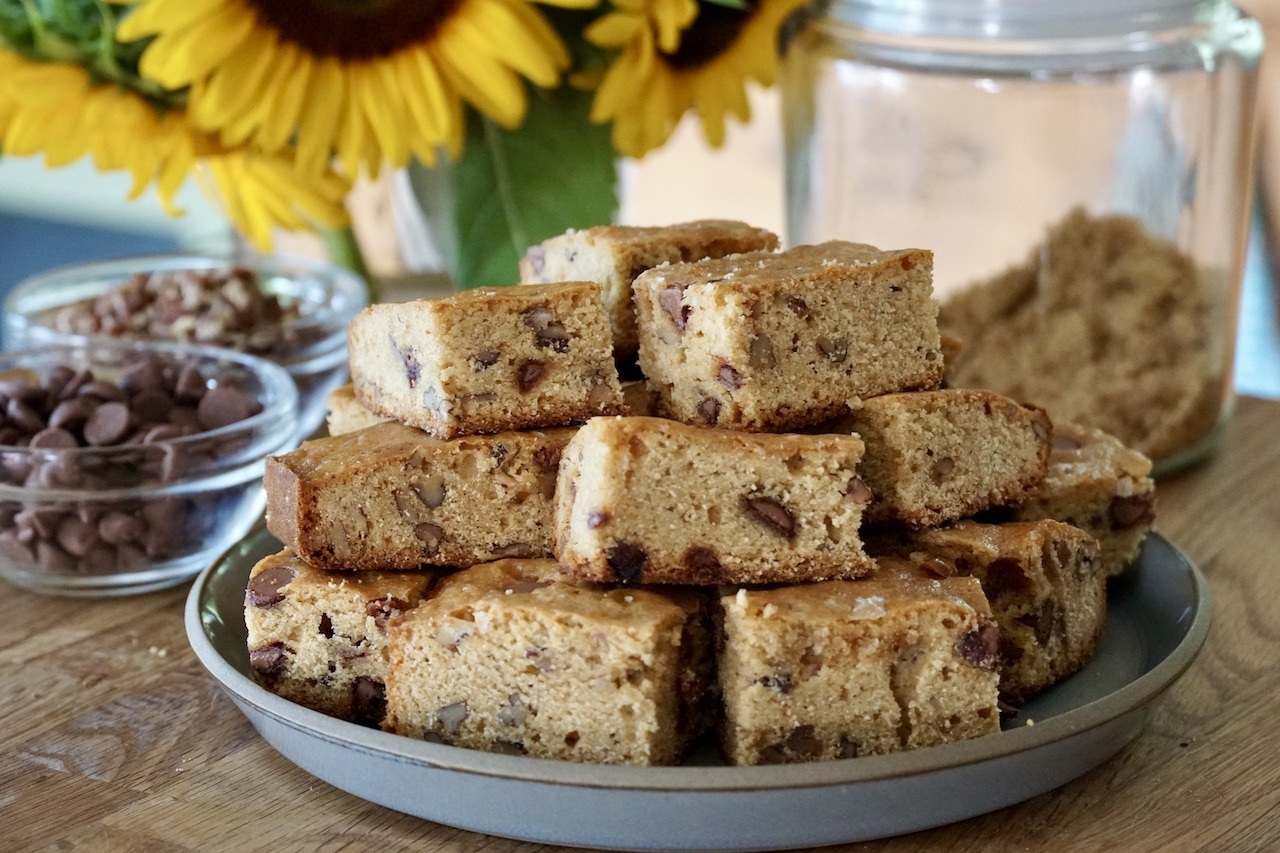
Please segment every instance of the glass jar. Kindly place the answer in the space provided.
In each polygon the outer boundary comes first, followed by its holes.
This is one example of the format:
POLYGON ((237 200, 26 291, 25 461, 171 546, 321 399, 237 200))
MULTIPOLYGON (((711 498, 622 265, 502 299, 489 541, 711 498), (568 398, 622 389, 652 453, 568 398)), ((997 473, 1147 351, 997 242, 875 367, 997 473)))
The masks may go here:
POLYGON ((1256 70, 1263 44, 1259 25, 1225 0, 834 0, 825 13, 810 19, 790 43, 782 69, 787 175, 787 239, 792 245, 842 238, 889 248, 932 248, 942 331, 949 336, 947 382, 960 387, 988 387, 1047 408, 1055 418, 1103 428, 1156 459, 1158 472, 1171 470, 1208 453, 1229 410, 1234 337, 1251 201, 1256 70))

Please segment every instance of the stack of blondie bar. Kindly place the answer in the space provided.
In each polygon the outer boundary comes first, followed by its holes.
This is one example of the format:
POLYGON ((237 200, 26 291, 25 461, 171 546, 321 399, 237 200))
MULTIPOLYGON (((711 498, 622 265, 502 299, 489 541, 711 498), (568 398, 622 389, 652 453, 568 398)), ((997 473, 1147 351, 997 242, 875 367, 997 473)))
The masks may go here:
POLYGON ((945 388, 930 253, 836 242, 778 252, 776 236, 740 223, 713 221, 653 229, 610 227, 568 233, 529 249, 521 268, 528 286, 472 291, 440 299, 371 306, 349 325, 351 385, 330 398, 331 434, 267 462, 268 526, 287 548, 253 568, 245 597, 251 662, 266 687, 311 708, 402 734, 478 749, 582 762, 677 764, 693 741, 713 727, 731 764, 845 759, 997 733, 1001 700, 1020 701, 1081 668, 1093 652, 1105 619, 1105 578, 1131 561, 1153 519, 1149 462, 1104 434, 1051 423, 1041 409, 986 391, 945 388))

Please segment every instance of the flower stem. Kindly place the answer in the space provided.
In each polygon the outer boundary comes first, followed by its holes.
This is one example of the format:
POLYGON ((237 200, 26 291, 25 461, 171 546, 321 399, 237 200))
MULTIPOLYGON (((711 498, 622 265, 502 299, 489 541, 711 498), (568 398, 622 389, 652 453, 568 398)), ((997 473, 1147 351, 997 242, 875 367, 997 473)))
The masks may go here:
POLYGON ((369 272, 359 246, 351 227, 343 228, 325 228, 320 232, 332 261, 348 269, 363 278, 367 285, 370 304, 380 301, 381 295, 380 281, 369 272))

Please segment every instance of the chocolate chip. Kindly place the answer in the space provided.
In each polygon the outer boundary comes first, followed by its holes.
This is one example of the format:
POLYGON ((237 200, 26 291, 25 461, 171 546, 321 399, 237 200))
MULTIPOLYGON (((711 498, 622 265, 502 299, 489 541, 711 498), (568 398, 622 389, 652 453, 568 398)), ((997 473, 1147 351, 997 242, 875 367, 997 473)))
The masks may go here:
POLYGON ((69 553, 77 557, 84 556, 98 541, 96 525, 85 521, 74 515, 63 517, 59 524, 55 536, 57 543, 69 553))
POLYGON ((705 397, 696 405, 696 411, 700 418, 708 425, 715 425, 718 421, 719 416, 721 409, 721 404, 719 400, 711 397, 705 397))
POLYGON ((218 385, 206 392, 198 404, 196 411, 197 419, 203 430, 217 429, 244 420, 261 411, 261 404, 237 388, 229 385, 218 385))
POLYGON ((278 677, 284 673, 287 667, 287 648, 282 642, 276 642, 262 648, 251 650, 249 656, 251 667, 262 676, 270 678, 278 677))
POLYGON ((66 449, 80 447, 79 442, 73 434, 64 429, 53 427, 48 427, 41 430, 31 437, 29 445, 31 448, 46 449, 66 449))
POLYGON ((786 307, 799 317, 807 321, 812 319, 812 314, 806 302, 802 298, 795 296, 789 295, 784 298, 784 303, 786 307))
POLYGON ((330 616, 326 613, 322 613, 319 622, 318 631, 323 637, 331 639, 334 635, 334 628, 330 616))
POLYGON ((588 529, 596 529, 607 524, 611 521, 611 516, 608 512, 602 511, 593 511, 588 515, 587 522, 588 529))
POLYGON ((118 511, 112 511, 105 514, 98 523, 98 532, 103 541, 116 545, 139 541, 148 529, 144 521, 137 516, 118 511))
POLYGON ((842 737, 838 744, 836 752, 836 757, 842 759, 857 758, 860 752, 860 747, 857 741, 852 740, 846 737, 842 737))
POLYGON ((783 695, 788 695, 791 691, 793 687, 793 680, 790 672, 781 671, 770 675, 760 677, 757 682, 771 691, 783 695))
POLYGON ((1020 559, 1009 557, 1002 557, 993 561, 986 567, 983 588, 989 598, 994 598, 1005 592, 1020 594, 1028 592, 1031 588, 1031 582, 1020 559))
POLYGON ((776 367, 777 361, 771 341, 765 334, 757 334, 752 340, 749 347, 749 366, 758 369, 771 369, 776 367))
POLYGON ((723 568, 716 552, 711 548, 704 546, 692 546, 686 550, 683 556, 683 564, 690 573, 692 582, 700 584, 713 584, 724 580, 723 568))
POLYGON ((188 402, 198 402, 208 390, 208 385, 207 381, 199 369, 193 366, 186 366, 179 373, 174 388, 174 394, 178 399, 188 402))
POLYGON ((1110 523, 1113 530, 1124 530, 1143 524, 1149 524, 1153 522, 1155 517, 1153 492, 1122 497, 1116 497, 1112 500, 1109 510, 1110 523))
POLYGON ((386 706, 385 685, 381 682, 366 676, 357 676, 352 683, 352 711, 356 722, 366 725, 379 726, 386 716, 386 706))
POLYGON ((618 581, 625 584, 632 583, 640 583, 643 578, 644 569, 647 563, 647 554, 641 546, 628 542, 623 541, 610 546, 607 552, 607 561, 610 569, 618 581))
POLYGON ((456 736, 468 715, 468 708, 466 702, 457 702, 439 708, 436 712, 436 718, 447 734, 456 736))
POLYGON ((284 564, 273 566, 254 576, 248 582, 248 592, 250 604, 255 607, 266 608, 273 606, 284 600, 285 596, 281 589, 295 578, 296 573, 293 567, 284 564))
POLYGON ((717 371, 716 377, 718 381, 730 390, 737 390, 741 385, 741 376, 737 370, 730 365, 726 364, 722 364, 717 371))
POLYGON ((1042 442, 1050 440, 1050 429, 1046 421, 1039 419, 1032 420, 1032 429, 1038 440, 1042 442))
POLYGON ((492 749, 494 753, 510 755, 527 755, 527 751, 522 743, 503 740, 493 740, 492 749))
POLYGON ((127 395, 119 386, 100 380, 93 380, 80 387, 77 392, 78 396, 98 400, 104 402, 121 402, 125 400, 127 395))
POLYGON ((77 397, 60 402, 49 415, 49 426, 69 430, 77 430, 83 426, 96 407, 92 400, 77 397))
POLYGON ((87 443, 93 446, 107 446, 119 443, 128 435, 133 426, 132 414, 124 403, 116 402, 106 402, 95 409, 88 419, 83 429, 84 437, 87 443))
POLYGON ((35 433, 44 428, 45 422, 36 408, 24 400, 16 398, 11 398, 6 407, 6 415, 14 424, 27 433, 35 433))
POLYGON ((998 659, 999 629, 992 623, 983 623, 977 630, 966 633, 955 644, 956 653, 974 667, 990 670, 994 669, 998 659))
POLYGON ((473 354, 469 357, 469 361, 478 369, 486 369, 496 363, 501 356, 500 351, 491 349, 478 352, 473 354))
POLYGON ((1018 617, 1017 621, 1031 629, 1037 641, 1041 646, 1045 646, 1052 637, 1057 614, 1057 605, 1053 599, 1046 599, 1038 610, 1018 617))
POLYGON ((787 750, 798 757, 807 758, 816 758, 822 753, 822 743, 817 739, 814 726, 810 725, 803 725, 796 728, 789 734, 785 745, 787 750))
POLYGON ((832 338, 825 336, 820 336, 817 342, 818 350, 831 362, 837 364, 843 363, 847 359, 848 353, 848 341, 844 338, 832 338))
POLYGON ((688 319, 692 310, 691 306, 683 306, 683 289, 676 287, 670 287, 660 290, 657 297, 659 305, 662 309, 671 319, 677 329, 682 331, 686 328, 688 319))
POLYGON ((744 495, 740 500, 740 507, 747 516, 776 534, 790 540, 794 540, 796 533, 796 522, 790 510, 777 499, 758 495, 744 495))
POLYGON ((847 500, 857 503, 870 503, 874 498, 873 493, 859 477, 853 475, 847 483, 843 491, 843 494, 847 500))
POLYGON ((408 603, 394 596, 386 596, 386 597, 369 601, 366 606, 366 614, 374 619, 375 625, 380 632, 386 634, 388 621, 411 608, 408 603))
POLYGON ((544 378, 546 371, 546 363, 535 360, 529 360, 518 365, 516 373, 516 383, 520 393, 526 393, 531 390, 544 378))

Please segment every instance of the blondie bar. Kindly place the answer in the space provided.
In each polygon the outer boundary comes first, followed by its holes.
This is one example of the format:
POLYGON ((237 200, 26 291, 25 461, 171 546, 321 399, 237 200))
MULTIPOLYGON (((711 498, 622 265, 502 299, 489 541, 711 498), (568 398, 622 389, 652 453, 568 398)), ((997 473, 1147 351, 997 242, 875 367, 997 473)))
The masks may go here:
MULTIPOLYGON (((953 526, 900 535, 893 550, 927 569, 944 576, 961 575, 974 577, 980 582, 1000 630, 1000 692, 1011 699, 1025 699, 1082 668, 1092 656, 1106 623, 1106 583, 1100 571, 1097 541, 1079 528, 1049 520, 990 525, 965 520, 953 526)), ((877 551, 881 544, 873 536, 868 547, 877 551)))
POLYGON ((611 326, 615 355, 619 360, 634 359, 639 347, 631 290, 634 279, 645 270, 667 263, 687 262, 758 250, 777 250, 779 238, 771 232, 739 222, 726 220, 704 220, 661 227, 601 226, 578 231, 572 230, 529 248, 519 265, 523 283, 542 283, 583 280, 598 282, 602 287, 602 296, 611 326))
POLYGON ((403 424, 389 422, 351 433, 309 441, 290 453, 266 459, 267 528, 311 566, 334 569, 409 569, 424 565, 467 566, 505 556, 548 556, 551 552, 553 497, 561 452, 575 430, 566 428, 471 436, 445 441, 403 424))
POLYGON ((719 654, 719 679, 724 701, 722 744, 731 763, 739 765, 827 760, 891 752, 991 734, 999 730, 997 699, 998 632, 976 579, 958 577, 938 578, 904 561, 885 557, 871 576, 861 579, 738 591, 722 598, 724 644, 719 654))
POLYGON ((675 763, 691 740, 708 726, 714 690, 709 602, 691 590, 613 589, 563 580, 551 560, 506 560, 470 568, 444 579, 436 596, 395 625, 387 681, 387 731, 475 749, 584 762, 649 765, 675 763))
POLYGON ((1050 518, 1079 527, 1097 539, 1101 547, 1100 566, 1106 575, 1119 575, 1136 557, 1155 520, 1155 486, 1150 474, 1152 463, 1147 457, 1104 432, 1068 423, 1055 424, 1053 448, 1045 481, 1034 494, 1014 507, 993 514, 991 518, 1012 518, 1026 520, 1050 518))
POLYGON ((1052 426, 1046 413, 1033 406, 1024 406, 992 392, 954 389, 934 391, 888 394, 865 400, 860 408, 817 429, 856 433, 865 443, 866 451, 858 471, 875 496, 866 513, 866 522, 874 524, 901 524, 917 528, 932 526, 1030 496, 1044 479, 1051 446, 1052 426))
POLYGON ((854 470, 864 450, 861 440, 853 436, 755 435, 694 427, 656 418, 592 418, 565 448, 558 485, 555 524, 556 555, 566 572, 581 579, 630 583, 700 584, 790 582, 856 577, 871 569, 858 535, 862 512, 871 495, 854 470))
POLYGON ((470 290, 450 297, 368 306, 348 326, 350 370, 357 397, 370 411, 427 431, 440 438, 570 423, 596 415, 622 413, 622 400, 599 285, 585 281, 550 285, 470 290))
POLYGON ((311 568, 287 550, 261 560, 251 571, 244 600, 250 662, 261 684, 284 698, 323 713, 367 725, 380 726, 385 713, 386 641, 387 621, 417 606, 429 591, 437 575, 433 572, 326 572, 311 568))
POLYGON ((652 269, 640 275, 632 286, 640 338, 640 365, 667 416, 687 423, 753 431, 782 431, 813 424, 840 414, 859 399, 892 392, 936 387, 942 378, 943 364, 932 289, 932 253, 916 249, 884 251, 862 244, 833 242, 776 253, 753 253, 652 269))

